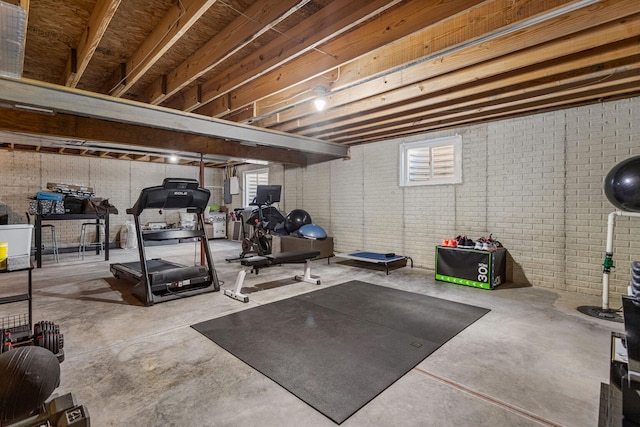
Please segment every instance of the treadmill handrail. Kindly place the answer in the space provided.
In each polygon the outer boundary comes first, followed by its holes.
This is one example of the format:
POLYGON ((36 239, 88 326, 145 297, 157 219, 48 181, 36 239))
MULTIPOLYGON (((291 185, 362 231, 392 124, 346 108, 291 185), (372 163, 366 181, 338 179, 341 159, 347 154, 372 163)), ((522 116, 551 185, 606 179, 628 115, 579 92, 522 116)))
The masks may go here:
POLYGON ((204 231, 199 229, 194 230, 172 229, 162 229, 160 230, 143 230, 142 234, 145 241, 159 241, 166 240, 179 239, 196 238, 204 235, 204 231))

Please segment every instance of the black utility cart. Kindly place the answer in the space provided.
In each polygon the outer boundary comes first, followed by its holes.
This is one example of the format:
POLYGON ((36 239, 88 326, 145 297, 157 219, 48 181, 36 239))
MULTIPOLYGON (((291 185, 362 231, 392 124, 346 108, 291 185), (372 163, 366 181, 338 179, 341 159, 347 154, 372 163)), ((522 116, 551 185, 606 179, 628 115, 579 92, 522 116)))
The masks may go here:
POLYGON ((165 178, 162 185, 143 189, 137 201, 132 208, 127 209, 127 213, 133 215, 138 243, 139 261, 111 264, 110 269, 114 277, 126 279, 134 283, 132 294, 148 307, 157 303, 208 292, 219 291, 220 287, 206 236, 203 213, 209 201, 210 194, 209 190, 199 187, 197 180, 180 178, 165 178), (203 265, 185 266, 178 263, 162 259, 147 259, 145 251, 145 242, 170 240, 186 240, 188 239, 199 241, 205 258, 203 265), (168 210, 185 209, 196 214, 197 224, 194 230, 177 229, 143 230, 139 215, 146 209, 161 209, 168 210))
POLYGON ((10 270, 0 270, 3 278, 5 274, 12 274, 11 281, 15 282, 20 274, 27 274, 26 293, 17 294, 0 297, 0 305, 20 303, 26 303, 28 307, 26 314, 19 309, 17 310, 18 314, 9 315, 0 318, 0 353, 7 352, 14 348, 26 345, 34 345, 45 348, 55 354, 59 362, 64 361, 64 340, 59 326, 50 321, 40 321, 34 324, 33 319, 32 288, 32 273, 33 267, 29 262, 29 266, 10 270))

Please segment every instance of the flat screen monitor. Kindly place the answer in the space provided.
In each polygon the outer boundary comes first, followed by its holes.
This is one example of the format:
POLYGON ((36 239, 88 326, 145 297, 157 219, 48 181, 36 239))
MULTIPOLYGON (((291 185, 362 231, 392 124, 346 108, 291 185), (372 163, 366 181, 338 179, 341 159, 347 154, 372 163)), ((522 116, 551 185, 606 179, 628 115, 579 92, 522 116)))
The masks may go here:
POLYGON ((258 205, 262 205, 275 203, 280 201, 281 189, 281 185, 258 185, 257 187, 256 196, 253 204, 258 205))

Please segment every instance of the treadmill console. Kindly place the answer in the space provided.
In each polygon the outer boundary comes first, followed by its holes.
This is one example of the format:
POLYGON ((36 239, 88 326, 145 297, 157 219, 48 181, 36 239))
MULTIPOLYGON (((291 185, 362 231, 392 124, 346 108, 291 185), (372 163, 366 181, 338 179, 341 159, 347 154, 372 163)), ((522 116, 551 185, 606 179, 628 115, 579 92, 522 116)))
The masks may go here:
POLYGON ((193 190, 198 188, 198 181, 194 179, 182 178, 165 178, 163 181, 162 187, 166 189, 189 189, 193 190))
POLYGON ((138 199, 132 208, 127 209, 127 213, 138 216, 146 209, 176 209, 193 208, 199 213, 203 212, 208 204, 210 196, 210 191, 206 189, 198 187, 198 181, 194 179, 182 178, 165 178, 162 186, 150 187, 143 189, 138 199))

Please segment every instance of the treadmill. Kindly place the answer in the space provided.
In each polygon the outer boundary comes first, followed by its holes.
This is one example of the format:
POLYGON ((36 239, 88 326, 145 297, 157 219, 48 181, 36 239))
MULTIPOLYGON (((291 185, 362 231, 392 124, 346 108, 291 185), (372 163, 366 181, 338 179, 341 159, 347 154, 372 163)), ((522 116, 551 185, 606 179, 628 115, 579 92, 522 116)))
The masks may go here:
POLYGON ((138 243, 139 261, 124 263, 114 263, 110 265, 110 270, 114 277, 128 280, 134 284, 132 294, 148 307, 158 303, 208 292, 220 291, 220 288, 205 230, 203 213, 209 201, 210 191, 199 187, 197 180, 182 178, 165 178, 162 185, 143 189, 137 201, 132 208, 126 210, 127 214, 133 215, 138 243), (179 239, 199 239, 205 256, 205 265, 185 266, 174 262, 161 259, 147 260, 145 252, 145 242, 179 239), (194 230, 173 229, 153 230, 142 230, 140 215, 146 209, 185 209, 196 214, 197 222, 194 230))

